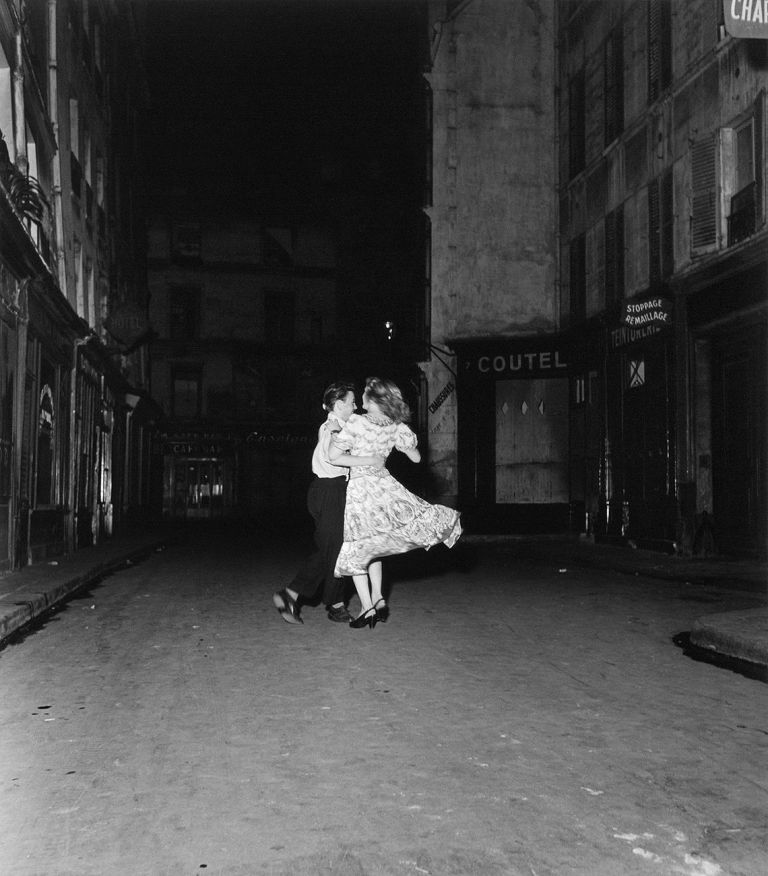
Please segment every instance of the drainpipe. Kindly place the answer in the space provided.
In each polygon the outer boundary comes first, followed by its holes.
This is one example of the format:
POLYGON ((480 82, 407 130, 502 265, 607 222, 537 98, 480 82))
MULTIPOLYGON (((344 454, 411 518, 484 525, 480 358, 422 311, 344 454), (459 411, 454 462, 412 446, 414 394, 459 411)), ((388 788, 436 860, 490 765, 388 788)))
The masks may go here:
POLYGON ((53 179, 52 192, 56 251, 56 264, 59 287, 68 300, 63 217, 61 182, 61 151, 59 139, 58 74, 57 47, 57 8, 58 0, 48 0, 48 79, 49 115, 58 154, 52 161, 52 175, 53 179))

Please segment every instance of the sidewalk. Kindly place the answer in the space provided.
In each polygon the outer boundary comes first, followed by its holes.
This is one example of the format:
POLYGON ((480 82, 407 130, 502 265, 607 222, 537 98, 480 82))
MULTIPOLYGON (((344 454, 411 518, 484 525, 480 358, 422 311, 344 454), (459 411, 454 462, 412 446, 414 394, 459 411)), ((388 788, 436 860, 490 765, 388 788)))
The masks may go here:
POLYGON ((160 530, 117 537, 94 546, 81 549, 68 556, 26 567, 18 571, 6 573, 0 577, 0 648, 6 643, 7 639, 26 625, 42 616, 75 592, 132 563, 137 562, 165 544, 168 536, 160 530))
POLYGON ((768 563, 749 559, 681 557, 658 552, 596 542, 568 535, 533 537, 487 536, 469 536, 466 541, 479 545, 493 545, 524 558, 550 561, 553 565, 603 568, 629 575, 638 575, 665 580, 686 582, 693 585, 708 585, 755 594, 767 603, 764 607, 702 616, 693 623, 685 648, 694 656, 720 658, 740 664, 764 681, 768 681, 768 563))
MULTIPOLYGON (((696 585, 712 585, 756 594, 768 602, 768 563, 750 560, 683 558, 650 551, 598 543, 568 535, 546 536, 492 536, 467 534, 462 540, 463 544, 503 550, 521 558, 549 562, 558 567, 575 566, 609 569, 624 574, 687 582, 696 585)), ((138 561, 179 535, 173 528, 161 528, 151 531, 118 537, 52 562, 38 564, 0 577, 0 648, 10 636, 54 607, 76 591, 129 564, 138 561)), ((690 646, 700 651, 747 663, 764 673, 768 668, 768 606, 749 610, 708 615, 696 620, 690 632, 690 646)))

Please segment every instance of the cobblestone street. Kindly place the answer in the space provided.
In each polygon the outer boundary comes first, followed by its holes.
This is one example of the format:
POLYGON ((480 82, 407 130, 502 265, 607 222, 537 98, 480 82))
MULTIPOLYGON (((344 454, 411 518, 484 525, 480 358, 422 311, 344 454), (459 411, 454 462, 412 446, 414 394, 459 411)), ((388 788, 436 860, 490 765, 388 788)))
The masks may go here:
POLYGON ((691 876, 758 876, 767 858, 768 687, 759 681, 687 658, 672 640, 702 615, 763 605, 762 595, 712 583, 696 585, 559 564, 557 556, 480 544, 387 560, 392 617, 371 631, 328 622, 322 608, 305 607, 303 627, 282 623, 270 595, 290 577, 306 543, 232 531, 226 536, 189 538, 108 577, 0 653, 0 692, 4 718, 0 734, 0 861, 13 876, 236 874, 551 874, 687 874, 691 876))

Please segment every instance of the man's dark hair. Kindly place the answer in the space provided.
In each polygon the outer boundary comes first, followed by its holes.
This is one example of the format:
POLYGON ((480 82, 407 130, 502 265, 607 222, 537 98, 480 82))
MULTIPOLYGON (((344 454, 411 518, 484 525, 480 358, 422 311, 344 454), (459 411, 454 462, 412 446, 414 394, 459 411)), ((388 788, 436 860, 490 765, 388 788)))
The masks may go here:
POLYGON ((343 400, 349 392, 355 392, 355 388, 353 383, 346 381, 339 381, 331 384, 326 388, 323 397, 323 406, 327 411, 331 411, 336 401, 343 400))

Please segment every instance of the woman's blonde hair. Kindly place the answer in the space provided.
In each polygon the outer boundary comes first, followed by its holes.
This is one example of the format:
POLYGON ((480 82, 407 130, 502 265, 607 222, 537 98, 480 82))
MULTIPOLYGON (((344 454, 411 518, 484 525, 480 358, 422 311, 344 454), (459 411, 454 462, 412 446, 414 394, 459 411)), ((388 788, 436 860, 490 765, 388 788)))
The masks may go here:
POLYGON ((364 391, 377 405, 382 412, 396 423, 409 421, 411 416, 410 408, 403 398, 401 391, 394 382, 376 377, 369 377, 366 381, 364 391))

